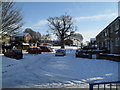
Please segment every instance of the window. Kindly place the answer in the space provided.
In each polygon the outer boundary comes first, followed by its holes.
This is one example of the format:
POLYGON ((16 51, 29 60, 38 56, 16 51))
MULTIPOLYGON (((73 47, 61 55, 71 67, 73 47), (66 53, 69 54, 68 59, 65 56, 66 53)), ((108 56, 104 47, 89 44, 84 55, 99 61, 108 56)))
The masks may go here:
POLYGON ((120 38, 115 38, 115 46, 120 46, 120 38))
POLYGON ((119 24, 118 19, 115 23, 115 31, 119 29, 119 24))
POLYGON ((114 32, 112 31, 112 27, 109 27, 109 28, 110 33, 114 32))
POLYGON ((104 42, 102 42, 101 45, 101 47, 104 47, 104 42))
POLYGON ((109 46, 107 44, 107 39, 105 42, 105 47, 109 46))
POLYGON ((106 29, 105 32, 105 36, 109 35, 108 34, 108 29, 106 29))
POLYGON ((105 35, 105 32, 102 32, 102 37, 106 36, 105 35))
POLYGON ((112 34, 115 28, 115 25, 113 25, 115 24, 111 25, 111 32, 112 34))

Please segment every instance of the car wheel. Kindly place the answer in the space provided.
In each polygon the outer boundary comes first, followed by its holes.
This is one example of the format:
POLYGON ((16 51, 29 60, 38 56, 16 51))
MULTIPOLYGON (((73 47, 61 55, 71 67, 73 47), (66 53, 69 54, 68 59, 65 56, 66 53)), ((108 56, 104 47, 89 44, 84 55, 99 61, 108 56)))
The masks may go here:
POLYGON ((19 59, 21 57, 17 56, 16 55, 15 59, 19 59))
POLYGON ((15 57, 11 55, 10 58, 14 58, 15 57))
POLYGON ((16 59, 22 59, 22 57, 23 56, 20 55, 16 56, 16 59))
POLYGON ((78 57, 77 53, 75 56, 78 57))

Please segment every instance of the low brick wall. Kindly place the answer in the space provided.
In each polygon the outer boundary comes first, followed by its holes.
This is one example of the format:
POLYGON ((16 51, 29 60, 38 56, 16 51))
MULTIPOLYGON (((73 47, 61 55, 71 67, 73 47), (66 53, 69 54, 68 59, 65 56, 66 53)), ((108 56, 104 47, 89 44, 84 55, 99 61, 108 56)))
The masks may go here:
POLYGON ((81 55, 78 57, 85 58, 89 58, 89 55, 85 54, 87 55, 81 55))
POLYGON ((97 57, 95 58, 100 59, 104 59, 113 61, 120 62, 120 55, 115 54, 117 55, 114 54, 113 55, 111 54, 97 54, 97 57))

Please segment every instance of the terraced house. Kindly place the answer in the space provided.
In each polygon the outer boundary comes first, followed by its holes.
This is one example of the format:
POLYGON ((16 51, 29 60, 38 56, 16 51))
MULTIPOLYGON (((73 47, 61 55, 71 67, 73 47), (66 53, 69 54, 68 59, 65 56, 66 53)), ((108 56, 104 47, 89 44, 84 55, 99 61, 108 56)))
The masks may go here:
POLYGON ((96 36, 96 40, 98 48, 100 49, 104 49, 109 50, 107 51, 111 54, 120 54, 120 16, 119 16, 113 21, 105 28, 96 36))

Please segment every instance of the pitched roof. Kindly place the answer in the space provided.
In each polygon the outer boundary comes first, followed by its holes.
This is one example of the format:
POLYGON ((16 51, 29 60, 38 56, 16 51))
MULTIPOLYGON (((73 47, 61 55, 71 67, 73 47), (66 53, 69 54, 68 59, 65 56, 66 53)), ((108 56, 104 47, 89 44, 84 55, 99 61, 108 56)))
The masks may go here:
POLYGON ((13 36, 23 37, 24 36, 30 33, 19 33, 17 34, 13 34, 13 36))

